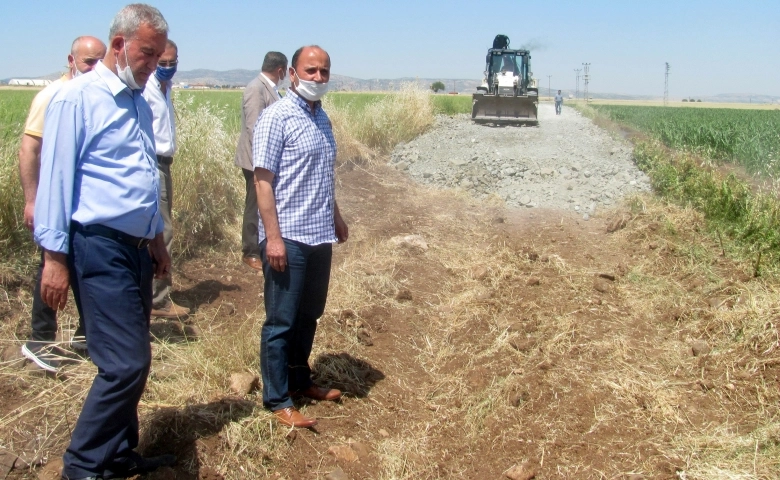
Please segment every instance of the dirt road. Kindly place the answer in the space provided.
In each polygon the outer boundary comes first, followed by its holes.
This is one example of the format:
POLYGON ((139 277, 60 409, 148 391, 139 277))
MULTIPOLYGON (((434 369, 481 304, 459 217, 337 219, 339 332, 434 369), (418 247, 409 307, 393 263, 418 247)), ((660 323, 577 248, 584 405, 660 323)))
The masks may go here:
POLYGON ((648 178, 632 164, 632 147, 626 142, 614 138, 572 108, 564 108, 561 115, 555 115, 552 104, 541 104, 539 108, 539 126, 529 127, 476 125, 466 116, 452 117, 440 116, 432 130, 411 142, 396 149, 391 156, 393 166, 408 173, 419 182, 447 188, 461 188, 480 198, 496 194, 510 206, 518 206, 561 209, 591 216, 599 209, 616 205, 624 195, 649 191, 648 178))
MULTIPOLYGON (((760 352, 773 350, 775 330, 741 325, 758 306, 741 299, 758 297, 765 287, 718 253, 718 245, 701 241, 701 219, 691 212, 657 206, 647 197, 634 209, 609 210, 603 204, 587 222, 569 209, 506 207, 490 198, 478 199, 459 191, 418 185, 401 168, 349 166, 339 168, 338 204, 350 225, 350 242, 336 247, 329 303, 318 330, 312 362, 319 381, 345 390, 342 403, 299 403, 304 412, 321 420, 316 430, 281 430, 260 406, 259 391, 241 397, 230 391, 230 374, 257 371, 258 326, 262 321, 262 277, 242 266, 237 251, 179 262, 175 301, 195 308, 196 313, 184 323, 154 321, 153 369, 142 404, 143 448, 146 453, 175 452, 181 457, 177 467, 147 477, 158 479, 477 479, 620 478, 641 479, 704 478, 771 478, 777 473, 776 454, 777 364, 765 363, 760 352), (730 350, 728 328, 740 328, 754 337, 755 351, 730 350)), ((17 455, 56 467, 93 372, 89 363, 77 366, 64 380, 44 379, 15 360, 3 363, 0 446, 17 455)), ((7 318, 18 338, 25 338, 29 296, 21 289, 7 318)), ((453 139, 471 141, 468 122, 452 120, 453 139)), ((575 182, 608 170, 583 161, 575 182)), ((42 468, 14 470, 10 478, 35 478, 42 468)), ((430 166, 465 149, 462 145, 426 162, 430 166)), ((527 185, 552 187, 564 180, 557 177, 527 185)), ((422 153, 422 139, 398 151, 422 153)), ((484 126, 487 135, 505 131, 484 126)), ((419 179, 414 162, 407 170, 419 179)), ((17 341, 6 334, 5 346, 17 341)))

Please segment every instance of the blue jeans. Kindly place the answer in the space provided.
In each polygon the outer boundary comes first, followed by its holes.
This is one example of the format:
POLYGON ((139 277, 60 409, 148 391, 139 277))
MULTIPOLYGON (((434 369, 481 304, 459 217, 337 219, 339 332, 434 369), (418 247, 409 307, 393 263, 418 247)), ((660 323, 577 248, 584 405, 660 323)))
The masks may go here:
POLYGON ((260 243, 262 264, 265 279, 264 296, 266 319, 261 332, 260 360, 263 385, 263 402, 265 407, 273 411, 294 405, 288 392, 308 389, 312 385, 311 372, 308 362, 316 330, 317 319, 323 314, 328 290, 333 246, 329 243, 313 246, 284 239, 287 256, 287 264, 283 273, 271 268, 266 255, 266 240, 260 243))
POLYGON ((97 372, 72 433, 70 444, 63 457, 64 464, 63 475, 72 478, 109 475, 130 468, 138 455, 132 450, 138 446, 139 437, 138 404, 144 390, 151 363, 151 350, 149 338, 149 323, 151 310, 152 262, 147 248, 141 249, 77 229, 71 232, 69 262, 71 282, 77 306, 86 327, 87 343, 92 361, 98 367, 97 372))

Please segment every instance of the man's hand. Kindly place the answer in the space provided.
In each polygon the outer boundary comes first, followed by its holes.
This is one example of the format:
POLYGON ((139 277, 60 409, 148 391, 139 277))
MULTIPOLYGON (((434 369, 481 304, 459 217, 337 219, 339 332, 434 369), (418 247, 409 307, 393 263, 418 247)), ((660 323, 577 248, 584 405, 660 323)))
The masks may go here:
POLYGON ((32 232, 34 231, 34 212, 35 206, 34 202, 26 202, 25 205, 23 215, 25 227, 32 232))
POLYGON ((67 265, 67 258, 66 254, 46 250, 44 253, 44 266, 41 278, 41 298, 49 307, 56 311, 64 308, 67 302, 67 293, 69 286, 69 271, 67 265))
POLYGON ((163 233, 159 233, 155 237, 149 244, 148 248, 154 265, 154 277, 160 279, 169 275, 171 268, 171 259, 165 247, 163 233))
POLYGON ((334 206, 334 217, 335 231, 339 244, 343 243, 347 241, 349 236, 348 226, 341 216, 337 203, 334 206))
POLYGON ((340 244, 345 242, 348 240, 349 234, 348 227, 340 215, 336 215, 334 221, 335 219, 335 230, 339 245, 340 244))
POLYGON ((281 237, 273 239, 267 239, 265 251, 266 257, 272 269, 280 272, 284 272, 286 265, 286 248, 283 239, 281 237))

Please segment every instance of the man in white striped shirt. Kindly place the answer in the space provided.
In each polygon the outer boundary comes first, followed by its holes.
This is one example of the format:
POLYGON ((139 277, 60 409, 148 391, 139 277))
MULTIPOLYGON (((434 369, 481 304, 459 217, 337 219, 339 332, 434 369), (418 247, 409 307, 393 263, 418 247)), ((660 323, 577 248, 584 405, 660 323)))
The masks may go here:
MULTIPOLYGON (((173 104, 171 96, 172 80, 178 66, 178 46, 168 38, 165 51, 158 62, 157 70, 150 77, 144 90, 143 95, 153 112, 153 128, 160 183, 160 210, 164 223, 164 240, 169 256, 172 256, 173 225, 172 220, 173 188, 171 173, 171 167, 176 149, 176 137, 173 104)), ((178 305, 169 298, 172 285, 172 279, 170 274, 162 278, 155 278, 153 282, 152 305, 151 315, 156 317, 181 318, 188 316, 190 312, 189 308, 178 305)))
POLYGON ((252 143, 255 183, 261 220, 259 235, 265 282, 265 298, 266 319, 261 332, 261 365, 264 405, 273 412, 282 424, 295 427, 311 427, 318 422, 296 411, 291 397, 298 395, 320 400, 337 400, 342 395, 339 390, 321 387, 313 383, 308 363, 318 319, 323 313, 327 296, 332 254, 332 242, 344 243, 348 237, 348 228, 341 216, 335 198, 334 186, 336 146, 329 118, 322 108, 320 99, 327 91, 330 72, 330 56, 318 46, 307 46, 296 50, 289 71, 291 88, 283 99, 266 108, 256 124, 252 143))

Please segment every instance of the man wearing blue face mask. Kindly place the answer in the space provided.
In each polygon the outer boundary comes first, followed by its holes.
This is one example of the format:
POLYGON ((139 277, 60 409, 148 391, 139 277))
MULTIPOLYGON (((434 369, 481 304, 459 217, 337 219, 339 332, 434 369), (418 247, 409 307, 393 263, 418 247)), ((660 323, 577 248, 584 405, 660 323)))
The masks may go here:
MULTIPOLYGON (((164 223, 164 238, 167 251, 170 257, 173 237, 172 212, 173 194, 171 172, 171 166, 176 148, 174 113, 171 96, 172 79, 178 67, 178 46, 168 38, 165 51, 160 58, 155 72, 148 80, 143 95, 153 112, 153 127, 160 182, 160 210, 164 223)), ((170 298, 172 283, 171 275, 161 278, 155 278, 153 284, 152 315, 157 317, 176 318, 186 317, 191 311, 187 308, 176 304, 170 298)))
POLYGON ((321 98, 327 91, 330 72, 330 56, 318 46, 307 46, 296 50, 289 69, 290 89, 285 97, 266 108, 256 123, 252 142, 255 184, 261 221, 259 234, 264 280, 265 321, 261 331, 260 361, 263 384, 263 403, 283 425, 294 427, 311 427, 318 422, 295 409, 291 396, 303 396, 317 400, 337 400, 342 396, 339 390, 315 385, 311 377, 312 372, 308 363, 319 317, 323 314, 328 292, 333 243, 342 243, 348 240, 348 228, 341 216, 335 198, 335 171, 336 145, 330 120, 322 108, 321 98))

